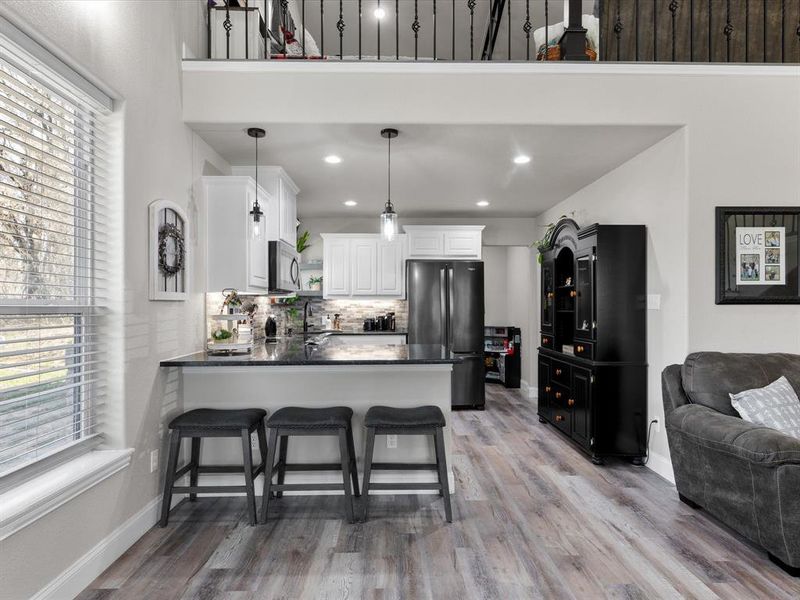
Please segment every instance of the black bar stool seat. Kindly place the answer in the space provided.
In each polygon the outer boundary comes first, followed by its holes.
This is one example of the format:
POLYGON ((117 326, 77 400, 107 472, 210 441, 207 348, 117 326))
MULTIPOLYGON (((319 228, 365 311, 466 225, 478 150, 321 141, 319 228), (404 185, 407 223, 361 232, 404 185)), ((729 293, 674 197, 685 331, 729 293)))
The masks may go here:
POLYGON ((445 514, 447 522, 452 522, 452 513, 443 432, 446 422, 444 415, 439 407, 430 405, 416 407, 400 408, 381 406, 373 406, 366 413, 364 423, 367 430, 363 487, 364 501, 363 521, 368 519, 369 490, 408 490, 429 489, 438 490, 444 501, 445 514), (375 435, 381 434, 402 435, 432 435, 437 463, 428 464, 395 462, 385 463, 373 463, 375 435), (372 470, 427 470, 436 470, 438 479, 438 483, 370 483, 372 470))
POLYGON ((343 490, 345 498, 345 511, 348 522, 354 522, 353 497, 360 495, 351 421, 353 414, 352 408, 338 406, 321 408, 288 407, 282 408, 273 413, 267 421, 269 436, 266 464, 273 466, 277 453, 278 461, 271 471, 277 473, 277 482, 273 483, 271 475, 265 477, 261 513, 262 524, 267 520, 269 503, 273 492, 276 498, 281 498, 284 491, 310 491, 343 490), (318 436, 320 435, 336 436, 339 440, 340 462, 334 463, 287 463, 287 457, 289 436, 318 436), (342 470, 342 483, 304 483, 284 484, 286 471, 328 471, 331 470, 342 470))
POLYGON ((230 493, 245 492, 247 497, 248 519, 250 525, 256 525, 256 505, 254 479, 263 472, 267 463, 267 446, 264 422, 267 412, 262 409, 193 409, 176 417, 169 423, 170 435, 170 446, 165 479, 160 522, 161 527, 167 526, 171 501, 173 493, 189 493, 189 501, 195 501, 198 493, 230 493), (205 437, 241 437, 244 465, 200 465, 201 440, 205 437), (245 484, 240 486, 197 486, 199 473, 244 473, 245 484), (191 461, 179 469, 180 446, 182 438, 191 438, 191 461), (261 462, 253 468, 250 439, 253 431, 257 431, 261 462), (187 473, 191 474, 189 486, 176 486, 174 482, 187 473))

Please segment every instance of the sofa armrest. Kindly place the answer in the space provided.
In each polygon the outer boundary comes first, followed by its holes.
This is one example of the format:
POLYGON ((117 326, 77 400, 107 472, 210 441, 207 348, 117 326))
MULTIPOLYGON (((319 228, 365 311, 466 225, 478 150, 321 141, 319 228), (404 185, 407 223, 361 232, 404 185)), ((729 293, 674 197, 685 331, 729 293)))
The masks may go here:
POLYGON ((687 404, 674 409, 666 419, 666 429, 683 434, 704 447, 734 455, 751 462, 766 466, 777 466, 781 464, 800 464, 800 439, 785 434, 777 430, 745 421, 737 417, 727 416, 703 405, 687 404))
POLYGON ((668 417, 673 410, 690 402, 683 389, 681 372, 682 366, 678 364, 666 366, 662 373, 662 398, 665 417, 668 417))

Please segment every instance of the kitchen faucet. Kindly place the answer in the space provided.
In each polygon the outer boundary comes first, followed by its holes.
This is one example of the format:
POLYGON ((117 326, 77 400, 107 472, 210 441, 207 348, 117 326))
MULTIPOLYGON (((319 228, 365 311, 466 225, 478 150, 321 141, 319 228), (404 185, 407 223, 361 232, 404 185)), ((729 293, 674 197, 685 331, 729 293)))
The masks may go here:
POLYGON ((303 331, 305 334, 308 330, 308 318, 309 316, 313 317, 313 313, 312 309, 310 305, 310 301, 306 301, 304 304, 303 313, 303 331))

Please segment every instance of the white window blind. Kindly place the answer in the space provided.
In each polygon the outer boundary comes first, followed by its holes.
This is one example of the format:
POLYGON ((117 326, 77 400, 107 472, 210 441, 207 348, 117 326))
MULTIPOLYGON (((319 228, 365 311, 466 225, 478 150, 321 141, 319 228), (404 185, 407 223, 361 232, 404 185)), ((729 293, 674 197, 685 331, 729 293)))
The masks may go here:
POLYGON ((104 338, 106 334, 105 287, 107 268, 108 155, 105 146, 104 125, 109 109, 83 91, 64 75, 63 63, 53 58, 56 69, 41 60, 41 52, 29 52, 0 33, 0 476, 96 436, 101 432, 106 373, 104 338))

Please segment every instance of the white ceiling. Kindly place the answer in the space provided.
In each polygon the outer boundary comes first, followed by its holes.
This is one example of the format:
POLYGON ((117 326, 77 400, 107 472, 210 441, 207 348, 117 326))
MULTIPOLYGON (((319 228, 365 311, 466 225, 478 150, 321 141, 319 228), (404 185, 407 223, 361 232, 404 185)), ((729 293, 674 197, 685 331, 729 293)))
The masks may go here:
MULTIPOLYGON (((673 126, 493 126, 401 125, 399 138, 392 141, 392 200, 402 217, 533 217, 543 212, 675 131, 673 126), (526 165, 514 165, 512 158, 522 152, 533 159, 526 165), (484 209, 475 205, 481 199, 491 203, 484 209)), ((387 142, 379 135, 380 125, 256 124, 265 128, 268 136, 259 143, 259 165, 282 165, 299 186, 298 215, 302 218, 321 217, 372 216, 380 212, 387 196, 387 142), (322 158, 333 153, 343 158, 339 165, 326 164, 322 158), (357 200, 357 207, 344 207, 344 200, 357 200)), ((245 134, 245 126, 217 126, 212 130, 197 131, 230 165, 253 165, 254 141, 245 134)))

